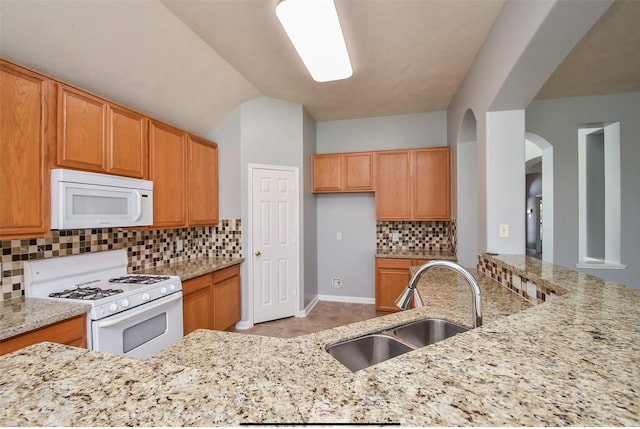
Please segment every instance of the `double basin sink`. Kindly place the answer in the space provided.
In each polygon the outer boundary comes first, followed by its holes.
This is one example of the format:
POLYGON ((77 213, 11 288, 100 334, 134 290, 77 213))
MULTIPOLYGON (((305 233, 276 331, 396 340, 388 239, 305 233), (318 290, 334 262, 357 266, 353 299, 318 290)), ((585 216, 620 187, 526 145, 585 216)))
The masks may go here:
POLYGON ((463 332, 470 329, 452 323, 442 319, 428 318, 389 329, 383 330, 345 341, 330 345, 325 349, 328 353, 353 372, 360 370, 424 346, 430 345, 463 332))

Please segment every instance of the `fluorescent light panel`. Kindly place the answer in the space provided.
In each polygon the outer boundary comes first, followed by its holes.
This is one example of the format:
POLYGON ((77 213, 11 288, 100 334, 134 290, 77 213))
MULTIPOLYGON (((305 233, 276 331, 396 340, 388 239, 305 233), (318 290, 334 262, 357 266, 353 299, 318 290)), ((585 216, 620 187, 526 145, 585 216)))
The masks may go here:
POLYGON ((276 7, 276 14, 297 52, 314 80, 318 82, 325 82, 344 79, 352 75, 352 69, 339 21, 333 0, 282 0, 276 7))

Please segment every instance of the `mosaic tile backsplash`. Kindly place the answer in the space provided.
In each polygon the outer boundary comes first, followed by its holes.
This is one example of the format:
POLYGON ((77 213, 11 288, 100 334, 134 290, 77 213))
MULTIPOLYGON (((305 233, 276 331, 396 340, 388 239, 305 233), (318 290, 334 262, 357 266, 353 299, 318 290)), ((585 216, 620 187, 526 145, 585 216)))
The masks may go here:
POLYGON ((488 258, 483 255, 478 255, 478 263, 477 268, 480 273, 492 279, 533 304, 540 304, 557 297, 556 291, 550 288, 541 281, 526 276, 521 273, 516 272, 509 266, 488 258))
POLYGON ((213 226, 152 230, 126 230, 118 228, 52 231, 50 237, 6 240, 0 242, 2 253, 0 261, 0 271, 2 275, 2 301, 22 296, 24 277, 22 261, 126 248, 128 253, 130 271, 135 271, 196 258, 200 256, 221 257, 242 257, 241 238, 241 219, 226 219, 213 226), (183 240, 183 250, 178 251, 176 245, 178 239, 183 240))
POLYGON ((436 251, 456 253, 456 223, 453 219, 452 221, 378 221, 376 225, 376 244, 378 250, 387 252, 416 250, 417 251, 436 251), (397 233, 397 240, 394 240, 394 233, 397 233))

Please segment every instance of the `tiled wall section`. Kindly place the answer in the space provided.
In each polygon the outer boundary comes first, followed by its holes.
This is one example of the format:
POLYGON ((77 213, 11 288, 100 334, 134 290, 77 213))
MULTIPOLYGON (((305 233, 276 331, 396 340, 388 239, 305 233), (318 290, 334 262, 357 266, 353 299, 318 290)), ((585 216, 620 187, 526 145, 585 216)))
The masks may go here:
POLYGON ((479 272, 487 276, 496 281, 533 304, 539 304, 549 300, 553 299, 557 296, 555 292, 544 285, 520 274, 514 273, 510 267, 489 260, 481 255, 479 255, 477 268, 479 272))
POLYGON ((410 250, 423 251, 451 251, 455 254, 456 246, 456 241, 455 237, 456 231, 455 220, 451 221, 378 221, 376 225, 376 244, 378 250, 393 252, 394 251, 406 251, 410 250), (393 233, 398 233, 398 240, 394 242, 393 237, 393 233))
POLYGON ((242 257, 241 238, 241 219, 220 220, 218 225, 212 226, 155 230, 123 230, 118 228, 58 231, 52 231, 51 236, 44 238, 18 239, 1 241, 2 254, 0 262, 0 271, 2 275, 2 300, 23 296, 23 261, 49 258, 53 257, 126 248, 128 252, 130 270, 135 272, 139 270, 195 258, 199 256, 226 257, 242 257), (177 251, 175 242, 179 239, 183 240, 183 251, 177 251))

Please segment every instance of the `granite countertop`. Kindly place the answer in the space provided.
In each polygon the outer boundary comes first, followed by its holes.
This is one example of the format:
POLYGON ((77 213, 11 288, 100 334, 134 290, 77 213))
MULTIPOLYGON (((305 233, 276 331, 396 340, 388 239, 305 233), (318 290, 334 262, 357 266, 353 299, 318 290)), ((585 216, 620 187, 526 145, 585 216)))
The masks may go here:
POLYGON ((558 282, 558 297, 535 307, 488 278, 476 274, 483 292, 484 325, 436 344, 428 346, 352 374, 323 350, 330 343, 428 316, 439 316, 461 324, 469 324, 471 317, 469 287, 449 273, 435 269, 423 276, 418 289, 427 306, 290 339, 282 339, 217 331, 197 330, 150 360, 143 361, 47 343, 38 344, 0 358, 3 376, 0 382, 0 423, 4 425, 149 425, 174 426, 197 425, 237 425, 243 423, 395 423, 424 426, 567 425, 595 426, 640 425, 640 292, 560 267, 520 258, 502 258, 545 281, 558 282))
POLYGON ((444 260, 457 260, 457 256, 451 252, 447 252, 427 250, 382 250, 378 249, 375 256, 377 258, 415 259, 444 260))
POLYGON ((245 258, 225 258, 207 257, 203 256, 196 259, 191 259, 174 263, 136 271, 136 274, 172 275, 177 275, 184 281, 222 269, 242 263, 245 258))
POLYGON ((90 309, 90 305, 46 300, 31 298, 17 298, 0 302, 0 340, 6 339, 52 324, 84 314, 90 309))

